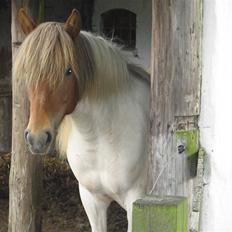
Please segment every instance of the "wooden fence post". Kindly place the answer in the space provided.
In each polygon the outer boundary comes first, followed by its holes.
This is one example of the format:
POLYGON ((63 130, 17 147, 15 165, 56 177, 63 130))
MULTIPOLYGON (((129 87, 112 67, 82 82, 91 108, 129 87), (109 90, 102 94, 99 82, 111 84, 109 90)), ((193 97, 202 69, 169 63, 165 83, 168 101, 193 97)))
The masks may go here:
MULTIPOLYGON (((11 163, 10 178, 9 213, 9 223, 8 232, 37 232, 41 231, 41 209, 40 204, 41 200, 42 174, 43 169, 42 165, 42 161, 40 157, 33 156, 27 151, 24 140, 24 132, 28 119, 28 102, 25 93, 26 91, 15 81, 13 76, 12 81, 13 91, 13 99, 12 106, 13 104, 12 133, 12 152, 11 163)), ((24 36, 18 23, 17 16, 18 11, 21 7, 25 7, 29 11, 29 15, 33 12, 32 8, 36 6, 37 8, 37 1, 33 1, 29 4, 30 1, 26 0, 12 0, 12 59, 14 64, 14 57, 20 44, 23 40, 24 36)))

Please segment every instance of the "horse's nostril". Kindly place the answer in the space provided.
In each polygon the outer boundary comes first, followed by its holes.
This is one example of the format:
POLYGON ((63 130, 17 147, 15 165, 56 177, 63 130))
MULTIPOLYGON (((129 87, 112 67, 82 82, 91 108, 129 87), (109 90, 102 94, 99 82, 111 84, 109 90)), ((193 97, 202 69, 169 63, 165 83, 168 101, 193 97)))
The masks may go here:
POLYGON ((27 142, 27 138, 29 133, 28 131, 25 131, 24 136, 26 142, 27 142))
POLYGON ((33 138, 30 133, 30 132, 26 130, 24 134, 25 139, 26 143, 32 145, 33 143, 33 138))
POLYGON ((46 144, 50 144, 52 140, 52 136, 50 132, 46 132, 47 137, 46 142, 46 144))

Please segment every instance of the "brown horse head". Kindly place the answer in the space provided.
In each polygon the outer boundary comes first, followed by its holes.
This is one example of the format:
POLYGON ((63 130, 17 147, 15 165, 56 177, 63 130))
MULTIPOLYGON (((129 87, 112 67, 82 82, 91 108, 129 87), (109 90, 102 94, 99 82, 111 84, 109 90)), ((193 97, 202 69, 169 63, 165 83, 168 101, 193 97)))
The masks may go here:
POLYGON ((44 23, 37 26, 22 8, 19 12, 19 21, 24 32, 27 36, 20 48, 15 60, 13 73, 26 83, 27 93, 30 104, 30 113, 29 122, 25 134, 25 140, 30 150, 34 154, 45 154, 50 152, 53 146, 58 126, 65 115, 72 113, 76 106, 79 96, 77 66, 74 42, 80 32, 81 24, 80 13, 74 9, 64 24, 53 22, 44 23))

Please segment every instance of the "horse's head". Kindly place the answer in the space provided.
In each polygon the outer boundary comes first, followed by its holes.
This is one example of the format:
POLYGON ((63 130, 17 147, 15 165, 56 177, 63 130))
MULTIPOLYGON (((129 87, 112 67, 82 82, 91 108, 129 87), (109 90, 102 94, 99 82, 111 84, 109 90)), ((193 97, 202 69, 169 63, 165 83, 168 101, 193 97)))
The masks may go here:
POLYGON ((72 113, 77 103, 79 97, 77 71, 77 65, 75 61, 75 48, 73 42, 78 35, 80 31, 81 24, 80 15, 77 10, 73 10, 65 24, 54 23, 46 23, 42 24, 37 27, 33 21, 26 13, 24 9, 19 10, 19 21, 25 34, 28 35, 21 46, 18 54, 15 60, 14 74, 25 81, 26 85, 28 98, 30 103, 30 113, 29 122, 25 132, 25 140, 30 150, 34 154, 45 154, 50 152, 54 143, 58 126, 65 115, 72 113))

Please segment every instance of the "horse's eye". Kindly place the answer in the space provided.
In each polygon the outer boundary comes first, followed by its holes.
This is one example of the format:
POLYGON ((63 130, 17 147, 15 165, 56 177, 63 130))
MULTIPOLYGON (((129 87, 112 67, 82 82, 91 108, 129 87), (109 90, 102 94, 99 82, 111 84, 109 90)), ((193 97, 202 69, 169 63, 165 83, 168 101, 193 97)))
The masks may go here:
POLYGON ((65 71, 65 76, 70 76, 72 74, 72 70, 73 69, 69 68, 65 71))

